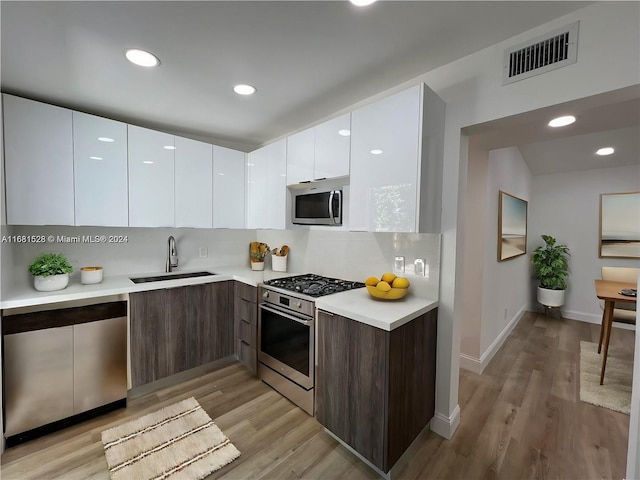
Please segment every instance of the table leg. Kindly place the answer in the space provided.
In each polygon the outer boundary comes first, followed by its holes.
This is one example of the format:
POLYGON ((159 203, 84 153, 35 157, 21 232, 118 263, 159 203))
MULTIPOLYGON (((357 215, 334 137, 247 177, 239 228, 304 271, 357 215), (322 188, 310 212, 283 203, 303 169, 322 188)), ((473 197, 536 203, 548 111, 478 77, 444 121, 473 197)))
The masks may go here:
POLYGON ((605 300, 605 308, 604 319, 606 332, 605 333, 605 337, 604 350, 602 362, 600 381, 600 385, 604 384, 603 383, 606 366, 609 342, 611 333, 614 304, 614 300, 605 300))
POLYGON ((598 348, 598 354, 600 354, 603 340, 606 323, 605 314, 603 310, 603 314, 602 316, 600 334, 598 348))

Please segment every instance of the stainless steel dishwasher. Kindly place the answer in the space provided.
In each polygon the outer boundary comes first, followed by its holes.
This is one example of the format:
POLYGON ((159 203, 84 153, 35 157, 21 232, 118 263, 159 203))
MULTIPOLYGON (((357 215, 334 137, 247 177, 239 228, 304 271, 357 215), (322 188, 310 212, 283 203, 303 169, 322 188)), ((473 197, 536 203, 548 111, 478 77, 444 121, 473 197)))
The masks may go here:
POLYGON ((4 435, 9 446, 65 426, 106 410, 126 405, 127 391, 127 301, 114 301, 104 303, 63 308, 40 305, 40 310, 5 310, 2 315, 3 347, 3 363, 5 427, 4 435))

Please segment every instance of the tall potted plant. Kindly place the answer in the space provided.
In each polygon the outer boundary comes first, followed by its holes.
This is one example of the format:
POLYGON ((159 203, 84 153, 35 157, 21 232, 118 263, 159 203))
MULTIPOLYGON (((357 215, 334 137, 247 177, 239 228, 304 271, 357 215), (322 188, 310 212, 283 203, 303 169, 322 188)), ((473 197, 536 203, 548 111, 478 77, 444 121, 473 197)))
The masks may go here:
POLYGON ((546 244, 535 249, 532 255, 533 268, 535 276, 539 279, 539 284, 537 292, 537 298, 538 302, 547 307, 558 307, 564 305, 565 291, 567 286, 565 280, 568 275, 568 257, 570 256, 569 249, 566 245, 557 245, 555 238, 549 235, 540 235, 546 244))
POLYGON ((28 271, 34 276, 34 286, 36 290, 43 291, 52 291, 64 289, 68 285, 69 279, 69 275, 73 269, 67 258, 63 254, 57 253, 44 253, 37 257, 32 264, 28 267, 28 271))

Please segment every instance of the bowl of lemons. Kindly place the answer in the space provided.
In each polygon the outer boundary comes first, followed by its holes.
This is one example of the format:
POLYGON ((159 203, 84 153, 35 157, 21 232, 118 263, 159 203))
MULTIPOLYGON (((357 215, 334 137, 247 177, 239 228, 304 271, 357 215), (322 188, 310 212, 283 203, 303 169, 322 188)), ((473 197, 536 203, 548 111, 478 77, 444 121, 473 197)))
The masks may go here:
POLYGON ((364 281, 368 292, 373 298, 384 300, 396 300, 404 298, 408 292, 408 290, 410 283, 408 279, 403 277, 399 277, 392 273, 384 273, 379 280, 376 276, 369 277, 364 281))

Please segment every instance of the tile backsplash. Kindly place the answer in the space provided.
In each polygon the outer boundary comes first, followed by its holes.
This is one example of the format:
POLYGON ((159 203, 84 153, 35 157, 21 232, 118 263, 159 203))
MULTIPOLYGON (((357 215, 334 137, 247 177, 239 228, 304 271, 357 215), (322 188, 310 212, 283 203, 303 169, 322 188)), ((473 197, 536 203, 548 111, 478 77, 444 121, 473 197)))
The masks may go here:
MULTIPOLYGON (((412 266, 415 258, 423 258, 429 269, 429 277, 409 277, 416 290, 431 298, 438 297, 440 253, 440 234, 346 232, 330 230, 256 230, 144 228, 69 227, 57 226, 6 226, 3 234, 13 237, 34 236, 55 239, 41 243, 2 243, 2 291, 6 292, 13 287, 32 283, 27 267, 42 252, 58 252, 66 254, 74 268, 74 275, 78 276, 81 266, 99 265, 104 267, 106 276, 159 272, 164 271, 167 252, 167 238, 172 234, 176 239, 180 262, 177 270, 206 268, 216 266, 248 265, 248 250, 250 241, 263 241, 273 248, 287 244, 291 248, 287 268, 291 273, 310 273, 362 281, 370 275, 379 276, 386 271, 393 272, 395 256, 405 256, 407 266, 412 266), (115 237, 119 242, 93 243, 84 242, 84 237, 101 237, 115 237), (206 250, 207 258, 199 258, 202 249, 206 250)), ((268 258, 266 268, 272 268, 268 258)))

